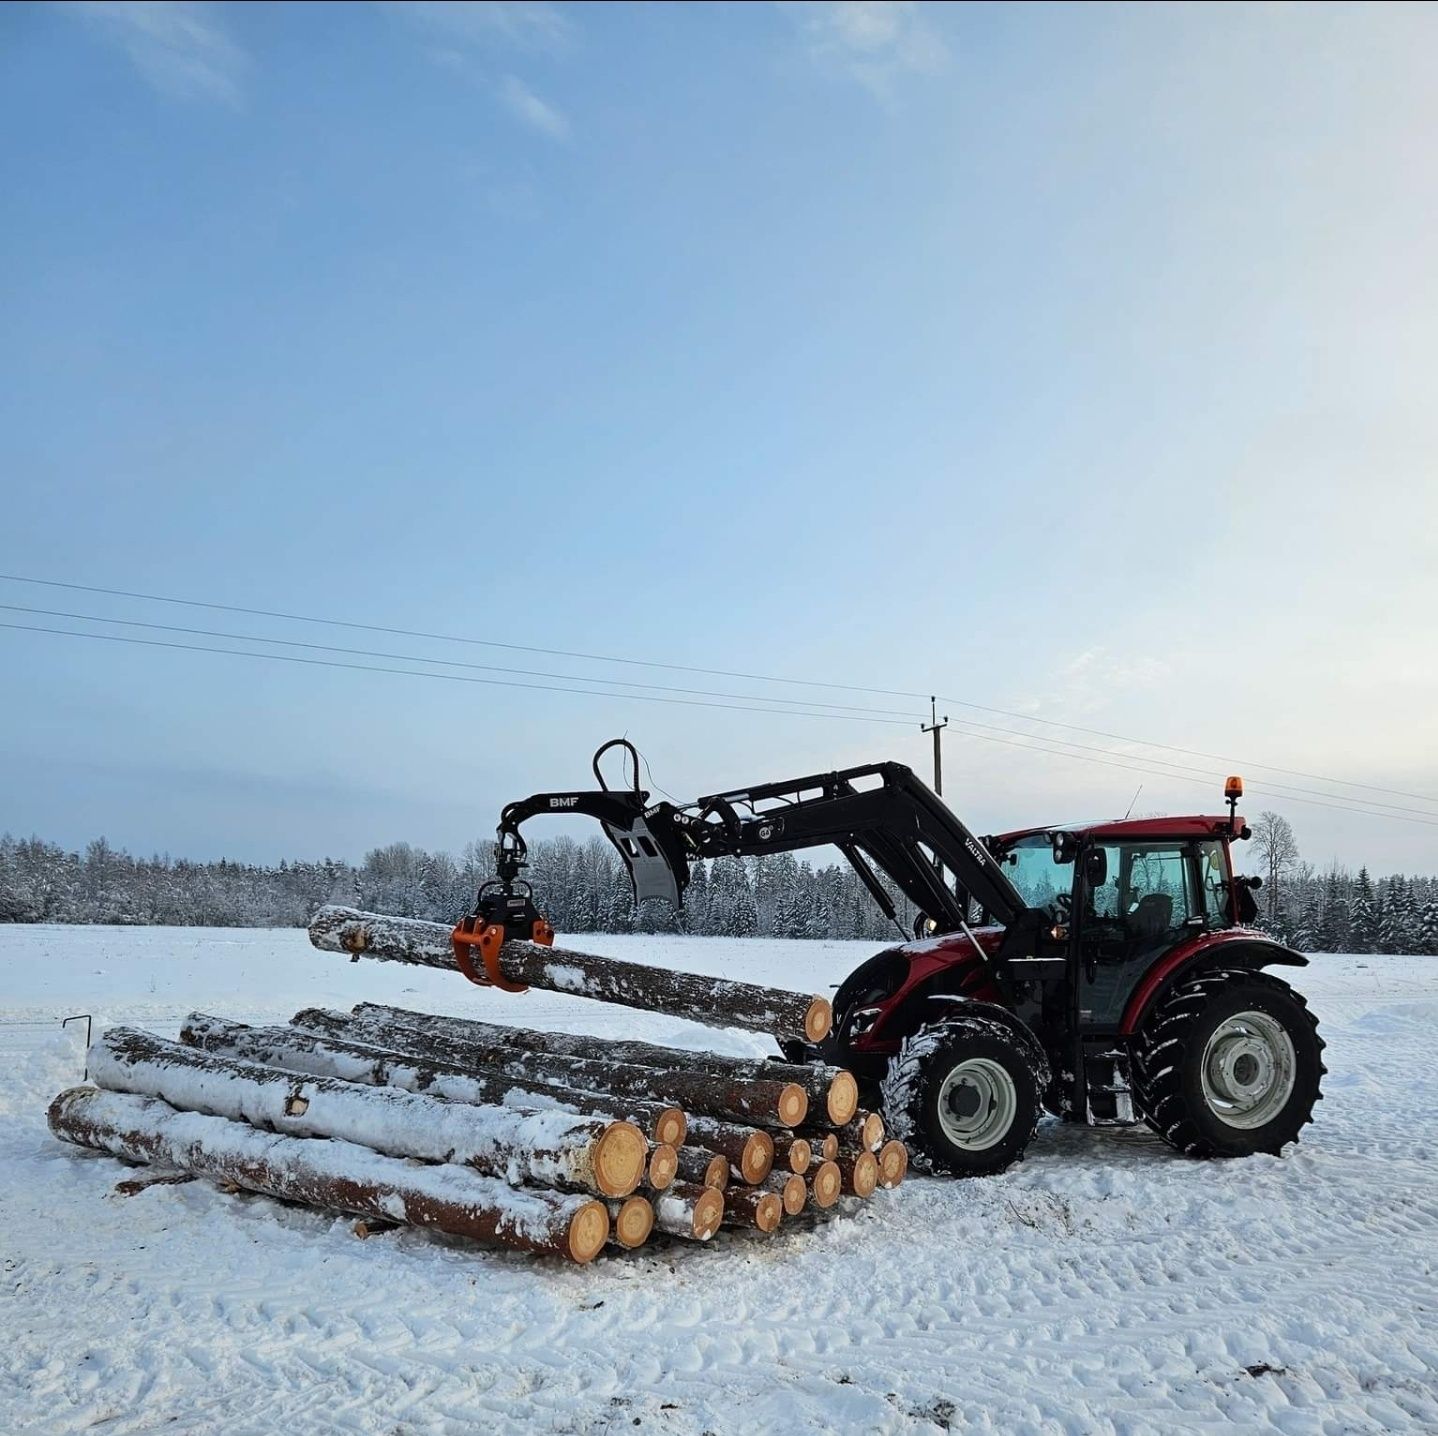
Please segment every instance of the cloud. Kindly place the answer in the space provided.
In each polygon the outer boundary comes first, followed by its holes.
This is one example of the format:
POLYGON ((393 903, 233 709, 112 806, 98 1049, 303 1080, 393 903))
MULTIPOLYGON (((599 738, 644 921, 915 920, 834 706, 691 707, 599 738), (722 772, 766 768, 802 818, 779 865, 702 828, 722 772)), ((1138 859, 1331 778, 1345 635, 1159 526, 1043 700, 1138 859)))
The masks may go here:
POLYGON ((940 34, 931 26, 923 7, 910 0, 829 0, 825 3, 805 3, 781 5, 798 26, 815 63, 845 72, 879 95, 887 97, 903 76, 939 73, 948 62, 948 50, 940 34))
POLYGON ((572 27, 568 19, 552 5, 545 3, 507 3, 503 0, 486 3, 482 0, 410 0, 410 3, 384 3, 383 7, 393 15, 455 43, 487 46, 499 41, 524 50, 558 50, 568 43, 572 35, 572 27))
POLYGON ((505 106, 518 118, 535 129, 555 139, 566 140, 571 130, 565 116, 538 96, 514 75, 506 75, 500 84, 498 93, 505 106))
POLYGON ((121 48, 146 80, 160 92, 182 99, 205 99, 234 105, 240 102, 240 78, 248 62, 245 52, 233 41, 209 5, 178 0, 127 0, 105 3, 100 0, 84 0, 61 9, 85 22, 95 33, 121 48))

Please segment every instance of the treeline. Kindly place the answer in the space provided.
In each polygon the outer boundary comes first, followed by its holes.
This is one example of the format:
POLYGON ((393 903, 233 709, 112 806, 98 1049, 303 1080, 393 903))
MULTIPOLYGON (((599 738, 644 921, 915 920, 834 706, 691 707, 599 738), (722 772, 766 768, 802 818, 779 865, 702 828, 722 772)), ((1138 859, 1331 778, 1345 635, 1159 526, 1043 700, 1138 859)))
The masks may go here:
MULTIPOLYGON (((330 901, 401 915, 449 922, 471 909, 478 885, 493 875, 490 844, 470 844, 459 858, 399 843, 371 851, 358 866, 339 860, 281 862, 276 866, 136 857, 97 838, 80 854, 36 838, 17 839, 0 837, 0 922, 226 926, 304 926, 317 906, 330 901)), ((532 843, 527 875, 555 929, 566 933, 680 931, 701 935, 879 939, 898 936, 847 864, 812 867, 787 854, 761 859, 726 858, 694 866, 683 912, 676 917, 659 903, 635 913, 629 878, 612 846, 597 836, 582 844, 565 836, 532 843)), ((914 916, 912 906, 889 888, 906 931, 914 916)))
MULTIPOLYGON (((471 908, 477 886, 492 876, 490 844, 471 844, 459 858, 401 843, 373 850, 357 865, 339 860, 282 862, 276 866, 134 857, 98 838, 80 854, 38 839, 0 838, 0 922, 234 926, 304 926, 317 906, 332 901, 400 915, 450 921, 471 908)), ((532 844, 528 877, 554 927, 562 933, 681 931, 699 935, 887 939, 898 936, 847 864, 812 866, 787 853, 767 858, 727 858, 694 866, 684 911, 677 916, 654 903, 635 913, 627 874, 610 844, 597 836, 583 843, 562 836, 532 844)), ((1374 880, 1366 869, 1317 871, 1300 860, 1290 827, 1266 813, 1256 826, 1253 848, 1236 850, 1264 875, 1258 924, 1300 951, 1438 953, 1438 878, 1392 874, 1374 880)), ((886 882, 905 932, 913 921, 913 908, 886 882)))

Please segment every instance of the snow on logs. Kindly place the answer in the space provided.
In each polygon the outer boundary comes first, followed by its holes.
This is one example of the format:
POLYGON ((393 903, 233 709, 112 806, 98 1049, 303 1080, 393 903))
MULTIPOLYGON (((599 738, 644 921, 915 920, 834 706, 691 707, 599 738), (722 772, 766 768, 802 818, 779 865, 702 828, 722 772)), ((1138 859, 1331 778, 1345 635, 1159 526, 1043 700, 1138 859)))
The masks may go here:
MULTIPOLYGON (((508 981, 548 991, 567 993, 718 1026, 733 1026, 786 1040, 821 1041, 830 1033, 833 1009, 827 997, 802 995, 760 985, 701 976, 522 941, 508 941, 498 951, 498 968, 508 981)), ((443 924, 376 914, 338 906, 325 906, 316 913, 309 926, 310 942, 319 949, 458 972, 450 928, 443 924)))
POLYGON ((361 1144, 387 1155, 463 1165, 506 1180, 616 1197, 632 1194, 644 1177, 649 1144, 634 1125, 558 1111, 458 1104, 389 1087, 368 1087, 327 1077, 306 1076, 204 1052, 126 1027, 107 1029, 90 1047, 89 1068, 93 1081, 106 1089, 158 1098, 177 1108, 240 1121, 293 1136, 333 1138, 361 1144))
POLYGON ((610 1217, 601 1201, 581 1195, 517 1187, 454 1164, 415 1164, 345 1141, 317 1141, 258 1130, 247 1124, 174 1108, 155 1098, 80 1087, 61 1092, 49 1107, 48 1122, 56 1137, 130 1161, 189 1173, 245 1190, 380 1221, 397 1221, 530 1252, 556 1255, 581 1263, 591 1261, 609 1237, 610 1217))

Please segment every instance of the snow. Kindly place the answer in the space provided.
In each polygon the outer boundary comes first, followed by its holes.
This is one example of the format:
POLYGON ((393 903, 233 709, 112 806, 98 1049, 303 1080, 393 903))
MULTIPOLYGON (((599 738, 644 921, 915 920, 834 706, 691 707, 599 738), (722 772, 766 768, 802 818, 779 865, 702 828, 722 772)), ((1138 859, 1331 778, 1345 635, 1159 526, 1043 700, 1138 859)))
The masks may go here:
MULTIPOLYGON (((48 1100, 81 1077, 83 1038, 54 1024, 74 1010, 172 1035, 194 1007, 249 1022, 281 1022, 302 1005, 346 1008, 360 1000, 757 1055, 765 1041, 559 994, 485 992, 446 974, 313 952, 301 931, 0 927, 0 1022, 44 1021, 0 1031, 0 1431, 431 1433, 505 1431, 701 1433, 761 1430, 1055 1432, 1279 1431, 1290 1435, 1438 1430, 1438 1089, 1431 1036, 1438 1021, 1438 959, 1322 956, 1293 977, 1321 1016, 1330 1071, 1317 1121, 1289 1156, 1219 1164, 1185 1162, 1145 1133, 1041 1126, 1028 1160, 998 1179, 960 1184, 914 1176, 846 1218, 765 1238, 725 1229, 711 1242, 604 1257, 583 1269, 405 1229, 357 1242, 346 1219, 193 1183, 117 1197, 118 1163, 54 1141, 43 1123, 48 1100)), ((616 956, 806 991, 829 991, 872 945, 603 936, 575 944, 616 956)))

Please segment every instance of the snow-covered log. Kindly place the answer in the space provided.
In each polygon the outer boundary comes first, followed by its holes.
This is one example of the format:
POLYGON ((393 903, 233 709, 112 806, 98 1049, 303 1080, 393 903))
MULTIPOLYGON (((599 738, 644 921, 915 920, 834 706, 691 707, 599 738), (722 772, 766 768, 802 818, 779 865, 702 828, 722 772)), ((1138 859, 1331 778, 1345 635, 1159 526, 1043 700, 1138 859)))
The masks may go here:
POLYGON ((176 1108, 248 1122, 252 1125, 298 1137, 329 1137, 363 1145, 389 1155, 465 1165, 491 1176, 607 1196, 626 1196, 640 1184, 648 1151, 642 1132, 628 1122, 611 1122, 562 1112, 461 1104, 387 1087, 370 1087, 331 1078, 297 1074, 203 1052, 134 1029, 114 1027, 99 1036, 89 1050, 91 1080, 110 1090, 161 1098, 176 1108))
POLYGON ((763 1180, 772 1168, 774 1157, 774 1139, 769 1133, 758 1129, 721 1121, 700 1114, 689 1117, 689 1145, 703 1147, 726 1158, 734 1175, 743 1182, 753 1184, 763 1180))
POLYGON ((702 1241, 708 1240, 718 1230, 723 1218, 725 1206, 725 1194, 717 1189, 686 1183, 676 1183, 654 1200, 656 1224, 659 1229, 672 1235, 702 1241))
POLYGON ((527 1077, 521 1085, 508 1076, 432 1060, 423 1060, 383 1048, 287 1026, 252 1027, 193 1012, 181 1027, 181 1041, 208 1052, 273 1067, 370 1085, 395 1087, 472 1105, 500 1104, 536 1108, 558 1106, 578 1114, 632 1122, 654 1142, 676 1146, 683 1142, 688 1127, 681 1109, 676 1106, 635 1101, 579 1091, 527 1077))
POLYGON ((813 1150, 809 1139, 790 1132, 773 1134, 775 1166, 801 1176, 807 1172, 813 1160, 813 1150))
MULTIPOLYGON (((805 996, 766 986, 707 977, 521 941, 509 941, 499 951, 498 966, 510 982, 680 1017, 713 1026, 734 1026, 779 1038, 819 1042, 830 1033, 833 1007, 825 996, 805 996)), ((449 926, 438 923, 382 915, 329 905, 317 911, 309 926, 310 941, 319 949, 458 972, 449 926)))
POLYGON ((559 1255, 578 1262, 591 1261, 607 1239, 610 1218, 602 1203, 584 1196, 515 1187, 457 1165, 417 1165, 344 1141, 319 1141, 259 1131, 247 1125, 193 1112, 178 1112, 159 1099, 81 1087, 62 1092, 49 1107, 49 1125, 58 1138, 132 1161, 190 1173, 233 1187, 381 1221, 398 1221, 527 1251, 559 1255))
POLYGON ((610 1199, 606 1204, 611 1219, 612 1227, 610 1240, 615 1244, 626 1249, 634 1249, 644 1244, 654 1229, 655 1215, 651 1202, 647 1198, 635 1194, 623 1200, 610 1199))
POLYGON ((308 1008, 295 1015, 291 1022, 304 1030, 319 1031, 508 1078, 520 1086, 531 1076, 544 1082, 641 1101, 664 1102, 726 1120, 791 1126, 802 1120, 808 1108, 807 1094, 796 1084, 777 1081, 746 1081, 694 1071, 614 1064, 604 1059, 558 1056, 496 1044, 476 1043, 368 1017, 308 1008))
POLYGON ((723 1190, 728 1186, 730 1169, 728 1160, 723 1156, 698 1146, 685 1146, 677 1150, 677 1172, 679 1180, 723 1190))
POLYGON ((745 1081, 781 1081, 802 1086, 811 1104, 812 1120, 826 1119, 838 1128, 852 1120, 858 1107, 858 1083, 848 1070, 824 1064, 796 1064, 768 1058, 744 1058, 703 1050, 677 1049, 643 1041, 614 1039, 574 1033, 559 1033, 434 1014, 380 1004, 360 1003, 353 1008, 355 1016, 432 1032, 487 1048, 507 1047, 574 1058, 594 1059, 653 1068, 684 1069, 745 1081))
POLYGON ((857 1153, 841 1152, 836 1161, 841 1177, 843 1194, 866 1198, 871 1197, 879 1182, 879 1164, 875 1154, 869 1151, 861 1151, 857 1153))
POLYGON ((722 1223, 727 1226, 748 1227, 770 1235, 777 1229, 785 1212, 781 1196, 763 1187, 730 1187, 724 1194, 725 1205, 722 1223))

